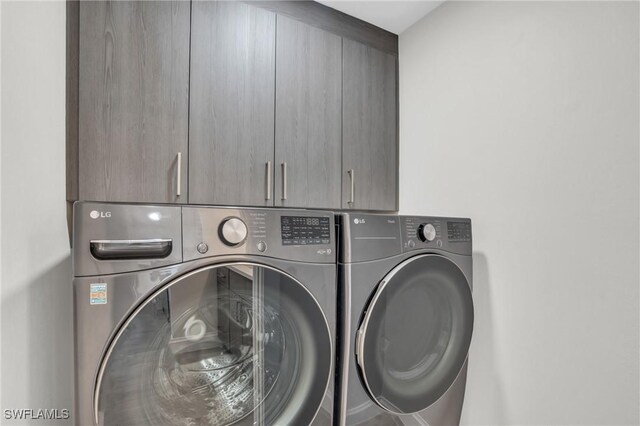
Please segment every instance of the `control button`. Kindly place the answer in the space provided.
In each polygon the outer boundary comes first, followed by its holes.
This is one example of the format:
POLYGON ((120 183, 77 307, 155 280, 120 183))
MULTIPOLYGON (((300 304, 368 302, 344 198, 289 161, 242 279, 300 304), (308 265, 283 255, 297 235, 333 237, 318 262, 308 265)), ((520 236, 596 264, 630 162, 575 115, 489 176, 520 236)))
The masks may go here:
POLYGON ((235 216, 224 220, 221 224, 219 230, 219 234, 222 241, 229 246, 237 246, 242 244, 245 240, 247 236, 247 227, 243 221, 235 216))
POLYGON ((412 240, 411 239, 408 243, 408 247, 410 248, 414 248, 415 246, 415 242, 412 240))
POLYGON ((197 251, 202 254, 205 254, 208 250, 208 246, 206 243, 202 242, 197 245, 197 251))
POLYGON ((418 236, 422 242, 429 242, 433 241, 436 237, 436 230, 435 228, 432 224, 428 223, 424 223, 426 224, 421 224, 418 230, 418 236))
POLYGON ((267 248, 267 244, 263 241, 259 241, 257 244, 257 248, 259 252, 264 252, 267 248))

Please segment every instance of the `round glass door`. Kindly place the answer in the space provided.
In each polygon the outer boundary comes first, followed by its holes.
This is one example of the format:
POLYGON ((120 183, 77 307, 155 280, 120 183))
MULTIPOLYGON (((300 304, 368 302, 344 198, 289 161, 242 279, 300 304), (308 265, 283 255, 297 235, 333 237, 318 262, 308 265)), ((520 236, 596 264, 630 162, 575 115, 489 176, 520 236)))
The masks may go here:
POLYGON ((291 277, 274 269, 254 264, 238 263, 200 269, 178 279, 156 292, 135 311, 119 331, 106 353, 98 376, 94 404, 96 423, 103 425, 206 425, 309 424, 316 415, 324 397, 331 373, 331 342, 327 321, 314 297, 298 282, 291 277))
POLYGON ((371 397, 385 410, 399 414, 415 413, 428 407, 438 400, 454 382, 465 362, 471 339, 473 324, 473 306, 470 286, 461 270, 451 261, 440 255, 423 255, 409 259, 396 267, 381 282, 367 307, 357 335, 356 354, 362 379, 371 397))

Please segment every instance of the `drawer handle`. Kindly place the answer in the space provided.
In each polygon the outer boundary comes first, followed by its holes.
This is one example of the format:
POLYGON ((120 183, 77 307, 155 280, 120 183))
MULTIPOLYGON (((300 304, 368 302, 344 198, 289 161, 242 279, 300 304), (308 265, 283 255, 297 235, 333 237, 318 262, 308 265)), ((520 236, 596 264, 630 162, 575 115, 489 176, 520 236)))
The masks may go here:
POLYGON ((172 252, 172 239, 143 239, 139 240, 90 240, 90 252, 97 260, 114 260, 137 259, 154 259, 167 257, 172 252))

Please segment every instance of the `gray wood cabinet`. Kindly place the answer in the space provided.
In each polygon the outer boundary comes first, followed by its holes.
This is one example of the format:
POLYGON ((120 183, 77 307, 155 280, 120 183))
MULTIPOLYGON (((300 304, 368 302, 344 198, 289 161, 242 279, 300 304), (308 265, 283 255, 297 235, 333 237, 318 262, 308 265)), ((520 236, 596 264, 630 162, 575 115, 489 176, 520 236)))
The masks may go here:
POLYGON ((79 11, 78 182, 79 199, 90 200, 145 202, 186 202, 186 181, 188 165, 184 158, 180 168, 177 159, 180 152, 186 156, 188 140, 188 112, 190 9, 188 2, 175 1, 171 2, 81 2, 79 11), (182 184, 182 195, 178 197, 178 183, 182 184))
POLYGON ((67 200, 266 206, 397 211, 397 36, 313 1, 211 1, 83 2, 69 1, 67 27, 67 200))
POLYGON ((189 202, 199 204, 245 205, 261 206, 274 205, 268 164, 274 160, 275 13, 240 2, 217 2, 192 2, 189 161, 189 202))
POLYGON ((299 21, 278 15, 277 20, 276 108, 275 149, 275 203, 279 206, 340 209, 341 201, 341 161, 342 77, 341 73, 342 51, 342 38, 299 21))
POLYGON ((355 41, 345 39, 343 43, 343 89, 342 194, 342 207, 348 209, 397 211, 397 181, 398 177, 397 162, 397 57, 355 41))

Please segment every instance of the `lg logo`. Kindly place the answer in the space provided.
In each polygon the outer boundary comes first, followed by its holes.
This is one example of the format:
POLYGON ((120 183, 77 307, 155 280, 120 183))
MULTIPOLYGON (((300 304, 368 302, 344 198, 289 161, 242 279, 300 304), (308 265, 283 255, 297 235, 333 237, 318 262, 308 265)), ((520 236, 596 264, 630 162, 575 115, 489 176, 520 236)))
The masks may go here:
POLYGON ((366 224, 365 219, 363 219, 355 218, 354 220, 354 224, 366 224))
POLYGON ((107 211, 108 212, 100 212, 96 210, 92 210, 89 215, 92 219, 105 218, 110 218, 111 216, 111 212, 107 211))

